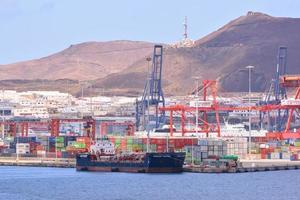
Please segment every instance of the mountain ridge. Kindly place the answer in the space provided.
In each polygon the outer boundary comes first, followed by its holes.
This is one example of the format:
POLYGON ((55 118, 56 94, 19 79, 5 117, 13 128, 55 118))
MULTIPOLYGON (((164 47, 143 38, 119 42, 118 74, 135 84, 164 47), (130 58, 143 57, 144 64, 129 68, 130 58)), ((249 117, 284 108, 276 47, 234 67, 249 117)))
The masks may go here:
MULTIPOLYGON (((171 45, 164 44, 163 71, 163 89, 167 95, 185 95, 195 87, 195 76, 199 76, 201 80, 208 79, 217 79, 219 91, 236 92, 248 91, 248 71, 244 68, 249 65, 254 65, 253 78, 253 91, 264 91, 268 86, 275 73, 277 51, 279 46, 288 46, 288 73, 300 73, 300 61, 297 54, 300 49, 300 18, 274 17, 262 13, 248 12, 247 15, 236 18, 210 34, 195 41, 192 47, 175 48, 171 45)), ((71 79, 79 81, 88 81, 91 94, 95 94, 100 90, 104 88, 107 94, 114 95, 136 95, 141 94, 146 81, 148 64, 146 57, 152 56, 154 43, 138 41, 118 40, 117 41, 80 43, 55 54, 32 61, 11 64, 0 67, 0 76, 9 79, 28 79, 33 80, 39 78, 52 80, 59 79, 71 79)))

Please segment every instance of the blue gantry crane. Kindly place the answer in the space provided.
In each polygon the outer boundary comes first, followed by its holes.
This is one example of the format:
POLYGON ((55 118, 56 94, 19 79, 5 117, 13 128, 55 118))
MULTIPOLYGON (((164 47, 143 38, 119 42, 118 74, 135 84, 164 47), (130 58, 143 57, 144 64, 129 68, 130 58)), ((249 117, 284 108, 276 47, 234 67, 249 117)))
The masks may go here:
MULTIPOLYGON (((165 101, 162 88, 162 74, 163 52, 163 45, 155 45, 153 54, 151 72, 148 68, 148 75, 146 83, 144 89, 143 95, 141 99, 136 101, 136 126, 137 130, 144 130, 148 127, 149 129, 151 122, 154 122, 154 128, 158 128, 162 124, 163 124, 165 119, 165 115, 164 111, 160 112, 159 107, 165 107, 165 101)), ((150 62, 150 59, 147 60, 150 62)))
MULTIPOLYGON (((264 100, 259 104, 268 105, 276 105, 280 104, 282 99, 287 99, 286 88, 280 84, 280 77, 286 74, 287 66, 287 47, 280 46, 278 50, 276 69, 276 71, 274 79, 272 79, 269 90, 266 94, 264 100)), ((268 123, 268 130, 271 131, 281 131, 285 128, 283 126, 287 119, 288 115, 288 111, 286 110, 278 110, 272 117, 269 112, 267 113, 261 113, 260 117, 262 122, 265 116, 267 115, 268 123)))

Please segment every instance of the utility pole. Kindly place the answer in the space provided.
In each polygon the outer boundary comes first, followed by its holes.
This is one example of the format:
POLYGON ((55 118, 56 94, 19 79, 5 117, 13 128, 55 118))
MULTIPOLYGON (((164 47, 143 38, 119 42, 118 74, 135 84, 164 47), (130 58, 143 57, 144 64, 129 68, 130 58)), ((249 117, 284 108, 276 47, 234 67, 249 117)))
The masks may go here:
POLYGON ((251 122, 252 118, 251 113, 252 115, 251 110, 251 98, 250 100, 251 94, 251 73, 253 68, 254 70, 254 66, 249 66, 245 67, 249 70, 249 90, 248 95, 249 111, 249 151, 248 149, 249 153, 249 154, 251 158, 251 149, 252 143, 251 139, 252 141, 251 132, 252 131, 251 122))
POLYGON ((5 134, 5 130, 4 132, 5 127, 4 122, 5 124, 4 113, 4 89, 2 89, 2 114, 1 112, 2 116, 2 138, 4 143, 5 134))
MULTIPOLYGON (((199 78, 197 75, 196 77, 194 77, 195 82, 196 80, 196 91, 195 96, 196 102, 195 100, 196 106, 195 105, 196 109, 196 117, 195 128, 196 138, 198 135, 198 130, 199 120, 198 122, 199 118, 199 109, 198 111, 199 107, 198 109, 199 104, 198 106, 199 94, 199 78)), ((191 154, 192 152, 191 160, 193 166, 194 164, 194 154, 193 156, 194 150, 194 145, 192 140, 192 149, 191 154)))
POLYGON ((199 97, 199 89, 198 91, 199 87, 199 77, 194 77, 194 78, 196 81, 196 95, 195 93, 196 101, 196 127, 195 125, 196 131, 195 129, 196 135, 198 135, 198 131, 199 119, 199 109, 198 111, 199 107, 199 103, 198 105, 199 97))
MULTIPOLYGON (((149 152, 150 148, 150 115, 149 117, 150 113, 149 111, 150 103, 150 98, 149 100, 150 92, 150 81, 151 77, 150 72, 150 61, 152 60, 151 57, 147 57, 146 60, 148 64, 148 72, 147 79, 148 83, 147 86, 148 84, 147 93, 148 93, 147 96, 147 121, 146 125, 147 135, 147 152, 149 152)), ((144 113, 144 118, 145 118, 145 114, 144 113)), ((144 124, 145 122, 145 121, 144 119, 144 124)))
POLYGON ((4 141, 4 91, 2 88, 2 113, 1 111, 2 119, 2 137, 4 141))

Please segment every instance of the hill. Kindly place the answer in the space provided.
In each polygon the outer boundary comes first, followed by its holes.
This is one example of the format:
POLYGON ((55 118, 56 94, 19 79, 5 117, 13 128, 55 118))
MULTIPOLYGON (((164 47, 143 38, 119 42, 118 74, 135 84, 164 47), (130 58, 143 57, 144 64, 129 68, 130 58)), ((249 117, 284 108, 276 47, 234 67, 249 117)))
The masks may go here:
MULTIPOLYGON (((206 79, 219 79, 219 91, 236 92, 243 92, 248 90, 248 71, 244 68, 249 65, 255 66, 253 73, 253 91, 264 91, 274 76, 276 68, 277 53, 279 46, 284 46, 288 47, 288 52, 287 73, 293 73, 300 74, 300 60, 297 55, 300 50, 300 19, 279 17, 273 17, 260 13, 253 13, 251 12, 232 21, 218 30, 201 39, 197 40, 194 46, 189 48, 166 48, 164 52, 164 69, 163 71, 165 92, 169 94, 187 94, 187 91, 191 91, 195 84, 193 77, 198 76, 201 80, 206 79)), ((121 72, 97 80, 96 85, 118 91, 123 88, 126 91, 132 91, 136 88, 142 89, 142 84, 145 79, 146 75, 147 64, 143 59, 121 72), (134 77, 129 84, 125 81, 130 77, 134 77), (111 81, 112 79, 117 81, 111 81)))
MULTIPOLYGON (((165 44, 163 64, 163 86, 166 94, 181 95, 189 93, 195 86, 194 76, 198 76, 201 80, 208 79, 219 79, 219 91, 234 92, 243 92, 248 90, 248 71, 244 68, 249 65, 255 66, 253 74, 253 91, 264 91, 275 74, 277 51, 280 45, 288 47, 288 73, 300 74, 300 60, 297 55, 300 50, 300 18, 273 17, 262 13, 249 12, 249 13, 234 20, 207 36, 196 41, 192 47, 176 48, 165 44)), ((53 88, 52 81, 56 79, 71 79, 75 81, 87 80, 90 93, 104 92, 110 95, 120 94, 125 95, 134 95, 141 94, 145 83, 148 63, 145 58, 153 52, 153 43, 128 41, 113 41, 111 42, 91 42, 74 45, 59 53, 43 58, 31 61, 17 63, 0 67, 0 74, 2 79, 28 79, 34 83, 34 79, 48 79, 49 88, 53 88)), ((15 85, 21 91, 23 86, 15 85)), ((5 81, 0 81, 1 87, 5 81)), ((74 84, 78 90, 78 84, 74 84)), ((37 88, 41 85, 36 84, 37 88)))

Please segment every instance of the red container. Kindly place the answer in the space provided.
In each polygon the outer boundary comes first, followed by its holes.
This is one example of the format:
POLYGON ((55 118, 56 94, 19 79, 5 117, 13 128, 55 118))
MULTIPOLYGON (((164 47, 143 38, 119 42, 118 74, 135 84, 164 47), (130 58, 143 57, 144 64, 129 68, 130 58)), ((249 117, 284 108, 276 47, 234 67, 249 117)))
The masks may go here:
POLYGON ((156 150, 158 152, 166 152, 166 145, 157 145, 156 150))
POLYGON ((124 150, 127 149, 127 139, 125 138, 121 138, 121 146, 120 144, 121 148, 122 149, 124 150))
POLYGON ((77 142, 81 142, 86 144, 89 143, 90 143, 90 138, 88 137, 77 137, 76 140, 77 142))
POLYGON ((267 149, 267 152, 270 153, 274 152, 274 148, 272 147, 271 147, 267 149))
POLYGON ((47 152, 46 155, 47 158, 55 158, 56 157, 55 153, 50 152, 52 153, 47 152))
POLYGON ((267 153, 267 149, 263 148, 261 148, 260 151, 263 156, 264 153, 265 157, 267 153))
MULTIPOLYGON (((147 143, 147 138, 142 138, 142 142, 145 146, 147 143)), ((151 141, 151 140, 150 139, 150 141, 151 141)))
POLYGON ((157 139, 157 143, 155 144, 160 145, 165 145, 166 143, 166 139, 157 139))
POLYGON ((113 145, 115 142, 115 138, 111 137, 109 139, 111 143, 112 141, 113 145))
POLYGON ((59 150, 59 152, 56 152, 56 157, 58 158, 62 158, 62 154, 59 150))
POLYGON ((37 151, 35 150, 30 150, 30 153, 36 155, 37 153, 37 151))
POLYGON ((265 153, 261 153, 261 159, 267 159, 267 155, 265 153))
POLYGON ((157 144, 157 139, 155 138, 151 138, 150 140, 150 144, 157 144))
POLYGON ((42 150, 44 150, 44 146, 42 145, 37 145, 36 148, 37 151, 42 150))
POLYGON ((169 142, 170 145, 175 145, 176 141, 175 143, 175 139, 170 139, 169 142))
POLYGON ((49 149, 49 152, 55 152, 56 151, 55 147, 51 146, 49 149))

